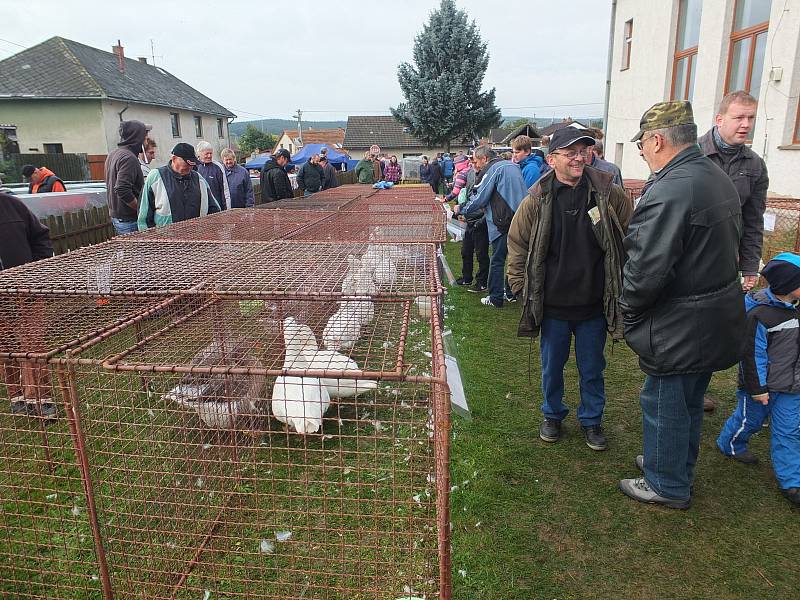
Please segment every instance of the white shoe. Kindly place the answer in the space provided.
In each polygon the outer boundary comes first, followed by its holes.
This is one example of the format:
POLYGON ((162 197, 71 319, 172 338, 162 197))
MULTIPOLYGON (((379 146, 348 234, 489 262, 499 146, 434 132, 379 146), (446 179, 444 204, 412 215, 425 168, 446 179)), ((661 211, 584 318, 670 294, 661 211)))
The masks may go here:
POLYGON ((481 304, 488 306, 491 306, 495 308, 502 308, 502 306, 499 306, 492 302, 492 301, 489 295, 485 297, 481 298, 481 304))

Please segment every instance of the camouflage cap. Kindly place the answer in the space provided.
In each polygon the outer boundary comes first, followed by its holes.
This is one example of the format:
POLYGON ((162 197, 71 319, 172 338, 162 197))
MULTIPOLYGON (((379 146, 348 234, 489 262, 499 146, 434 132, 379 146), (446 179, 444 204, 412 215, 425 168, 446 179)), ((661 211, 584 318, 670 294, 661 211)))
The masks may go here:
POLYGON ((630 140, 633 142, 640 140, 645 132, 648 131, 687 124, 694 124, 692 107, 690 102, 686 101, 669 101, 656 103, 646 111, 640 120, 640 131, 630 140))

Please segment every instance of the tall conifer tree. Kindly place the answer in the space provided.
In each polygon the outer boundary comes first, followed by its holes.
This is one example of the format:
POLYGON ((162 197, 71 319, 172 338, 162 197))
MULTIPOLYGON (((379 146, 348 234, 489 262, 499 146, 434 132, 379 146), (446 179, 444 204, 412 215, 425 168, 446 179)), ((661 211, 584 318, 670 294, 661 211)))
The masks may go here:
POLYGON ((482 83, 489 61, 489 55, 474 20, 470 21, 465 11, 457 9, 454 0, 442 0, 439 8, 431 13, 429 21, 415 39, 412 64, 404 63, 398 67, 398 80, 406 101, 391 110, 394 117, 406 126, 414 136, 422 140, 430 147, 441 145, 449 149, 451 140, 467 137, 472 139, 487 134, 491 128, 499 126, 502 121, 500 111, 495 105, 495 90, 481 92, 482 83))

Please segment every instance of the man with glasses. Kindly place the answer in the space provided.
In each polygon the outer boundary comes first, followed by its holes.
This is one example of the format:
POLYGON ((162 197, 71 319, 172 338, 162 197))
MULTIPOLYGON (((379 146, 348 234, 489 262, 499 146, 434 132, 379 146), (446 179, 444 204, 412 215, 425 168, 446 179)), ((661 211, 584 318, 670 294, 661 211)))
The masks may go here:
POLYGON ((555 132, 550 139, 547 161, 552 169, 538 180, 514 217, 508 238, 509 254, 508 277, 514 294, 523 294, 524 305, 518 332, 519 336, 540 337, 543 404, 541 408, 545 417, 538 433, 543 441, 553 443, 561 438, 562 422, 570 411, 564 402, 564 371, 573 337, 580 380, 580 403, 577 413, 586 444, 595 451, 606 450, 607 442, 601 426, 606 398, 604 384, 604 352, 607 333, 618 339, 622 338, 622 316, 617 300, 621 289, 622 241, 633 209, 625 191, 612 183, 611 174, 587 167, 584 160, 595 140, 579 129, 566 127, 555 132))
POLYGON ((138 212, 138 227, 140 231, 153 227, 160 227, 173 223, 221 211, 206 181, 193 167, 197 165, 198 159, 192 146, 186 143, 178 143, 172 150, 170 162, 161 168, 152 170, 145 181, 138 212))
POLYGON ((741 209, 736 189, 730 179, 704 155, 697 143, 697 131, 689 101, 674 101, 657 103, 643 115, 637 135, 633 138, 654 176, 636 208, 623 244, 628 257, 624 267, 621 304, 625 320, 625 340, 637 355, 646 379, 639 398, 643 416, 643 453, 634 461, 643 476, 619 481, 621 491, 637 501, 681 509, 690 507, 703 418, 703 397, 713 372, 736 365, 746 325, 738 262, 741 233, 741 209))

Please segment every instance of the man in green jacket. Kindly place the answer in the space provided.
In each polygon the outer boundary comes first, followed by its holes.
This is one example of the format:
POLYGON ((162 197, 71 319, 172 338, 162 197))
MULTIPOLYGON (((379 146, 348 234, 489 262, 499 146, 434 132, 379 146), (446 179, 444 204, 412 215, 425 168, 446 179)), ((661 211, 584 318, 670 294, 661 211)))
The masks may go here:
POLYGON ((597 451, 606 450, 607 444, 601 425, 605 402, 604 375, 605 362, 604 353, 607 332, 617 339, 622 337, 622 318, 617 299, 621 291, 623 254, 622 243, 633 206, 623 188, 612 184, 612 175, 587 166, 584 161, 595 140, 579 130, 568 127, 553 133, 546 162, 553 168, 535 183, 513 218, 508 236, 508 280, 513 292, 523 297, 523 309, 518 335, 540 338, 544 422, 540 428, 540 438, 546 442, 557 442, 561 436, 561 423, 569 412, 564 402, 564 370, 574 335, 581 397, 577 413, 588 446, 597 451))
POLYGON ((363 159, 358 162, 354 170, 359 184, 369 184, 371 185, 375 182, 374 177, 373 156, 368 152, 366 152, 363 159))

